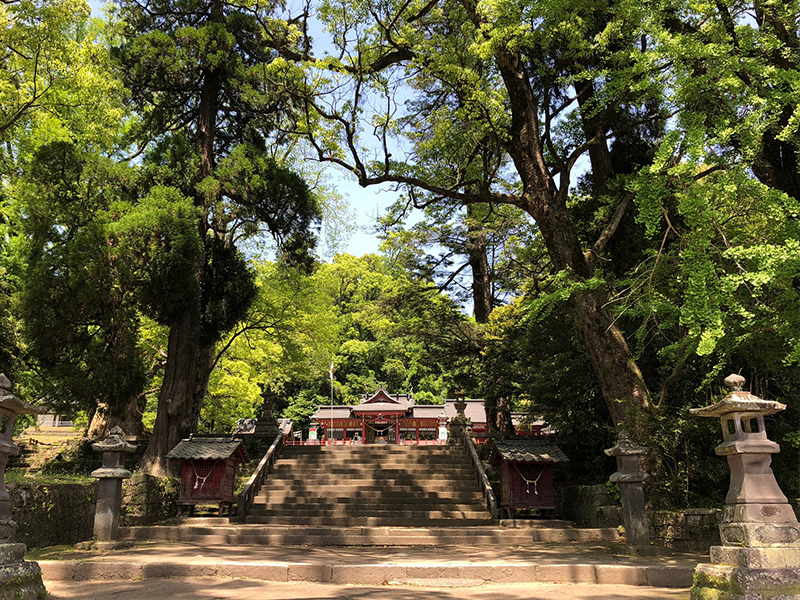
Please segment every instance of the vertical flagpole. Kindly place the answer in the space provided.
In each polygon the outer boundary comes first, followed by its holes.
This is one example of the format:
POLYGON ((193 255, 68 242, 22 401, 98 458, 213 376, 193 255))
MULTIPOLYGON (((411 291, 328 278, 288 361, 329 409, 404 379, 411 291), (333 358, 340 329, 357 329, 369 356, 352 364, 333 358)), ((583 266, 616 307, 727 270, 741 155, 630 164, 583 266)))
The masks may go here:
POLYGON ((329 441, 333 446, 333 417, 334 395, 334 363, 332 358, 329 374, 330 374, 331 392, 331 424, 330 429, 331 433, 329 437, 329 441))

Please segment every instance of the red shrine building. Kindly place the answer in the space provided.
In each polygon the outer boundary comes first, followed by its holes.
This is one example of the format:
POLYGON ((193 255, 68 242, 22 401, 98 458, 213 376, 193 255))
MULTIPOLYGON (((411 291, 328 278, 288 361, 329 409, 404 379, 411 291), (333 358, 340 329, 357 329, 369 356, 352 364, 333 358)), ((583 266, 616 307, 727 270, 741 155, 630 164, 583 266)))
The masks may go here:
MULTIPOLYGON (((417 405, 412 394, 390 394, 381 387, 374 395, 364 395, 360 404, 353 406, 320 406, 311 419, 322 432, 321 438, 327 440, 340 440, 344 443, 412 444, 433 443, 442 438, 441 429, 448 427, 450 420, 457 415, 454 399, 447 399, 443 405, 417 405)), ((487 419, 483 399, 466 399, 465 416, 471 420, 474 435, 480 442, 481 434, 487 433, 487 419)), ((546 426, 544 420, 521 426, 522 414, 511 413, 517 435, 542 435, 546 426)))

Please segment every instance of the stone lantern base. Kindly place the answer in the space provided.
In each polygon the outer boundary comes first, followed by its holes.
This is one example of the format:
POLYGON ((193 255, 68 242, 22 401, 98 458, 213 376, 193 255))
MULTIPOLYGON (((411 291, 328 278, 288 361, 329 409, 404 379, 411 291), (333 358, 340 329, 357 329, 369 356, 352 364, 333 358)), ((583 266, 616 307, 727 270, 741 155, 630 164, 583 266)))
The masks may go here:
POLYGON ((800 600, 800 548, 745 548, 711 547, 712 561, 715 561, 715 553, 727 564, 702 564, 697 566, 694 573, 694 583, 691 593, 691 600, 800 600))
POLYGON ((697 565, 694 576, 694 584, 691 595, 692 600, 800 600, 800 545, 794 543, 800 530, 797 523, 768 524, 764 523, 729 523, 721 527, 723 537, 737 526, 750 535, 742 536, 751 541, 755 540, 763 545, 759 547, 725 546, 712 546, 710 550, 711 563, 697 565), (781 541, 790 543, 780 546, 781 541))
POLYGON ((41 576, 41 571, 38 563, 23 560, 26 549, 25 543, 9 543, 0 545, 0 600, 46 600, 47 594, 41 576))

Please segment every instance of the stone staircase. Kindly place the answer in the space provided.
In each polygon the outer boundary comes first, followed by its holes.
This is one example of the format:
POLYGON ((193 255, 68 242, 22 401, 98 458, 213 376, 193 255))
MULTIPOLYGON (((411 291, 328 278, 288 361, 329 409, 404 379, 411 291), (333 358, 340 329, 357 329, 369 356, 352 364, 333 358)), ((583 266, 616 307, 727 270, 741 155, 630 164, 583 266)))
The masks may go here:
POLYGON ((285 447, 245 519, 191 517, 171 520, 162 525, 120 528, 121 539, 132 541, 164 541, 211 545, 245 545, 279 547, 300 546, 325 547, 414 546, 517 547, 541 544, 590 544, 619 542, 617 529, 578 529, 570 522, 554 520, 504 521, 493 525, 468 458, 461 447, 367 445, 362 446, 293 446, 285 447))
POLYGON ((492 520, 475 479, 471 464, 461 447, 426 446, 364 445, 360 446, 290 446, 285 449, 246 517, 246 523, 291 526, 296 525, 330 527, 439 527, 489 525, 492 520))

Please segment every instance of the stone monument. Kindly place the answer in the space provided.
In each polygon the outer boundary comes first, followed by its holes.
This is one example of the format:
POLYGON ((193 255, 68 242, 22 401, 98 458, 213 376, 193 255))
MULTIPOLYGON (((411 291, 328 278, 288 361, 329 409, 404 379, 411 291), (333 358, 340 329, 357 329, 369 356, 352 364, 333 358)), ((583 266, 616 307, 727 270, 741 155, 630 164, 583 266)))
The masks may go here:
POLYGON ((134 452, 137 447, 126 442, 124 438, 125 434, 121 428, 115 426, 109 433, 108 437, 101 442, 92 445, 93 450, 102 453, 103 461, 102 467, 94 471, 90 474, 99 480, 98 485, 95 517, 93 533, 99 542, 110 542, 119 538, 119 519, 121 510, 122 488, 122 480, 131 477, 131 472, 124 468, 124 454, 134 452))
POLYGON ((22 414, 36 414, 42 412, 39 408, 22 401, 11 392, 11 383, 4 374, 0 374, 0 552, 0 600, 30 600, 47 598, 47 594, 42 581, 39 563, 24 560, 26 546, 22 543, 12 543, 16 530, 16 523, 12 520, 11 501, 4 480, 8 456, 19 454, 19 447, 13 443, 12 438, 16 416, 22 414))
POLYGON ((786 409, 782 403, 763 400, 743 390, 745 379, 738 375, 731 375, 724 380, 730 391, 721 401, 711 406, 690 410, 697 416, 721 418, 723 442, 715 448, 716 454, 727 457, 731 472, 730 486, 725 502, 723 521, 720 526, 721 546, 712 546, 710 550, 711 563, 697 565, 691 598, 695 600, 800 600, 800 525, 785 495, 781 492, 770 466, 772 454, 780 452, 780 446, 767 438, 763 417, 786 409))
POLYGON ((603 451, 609 456, 616 457, 617 471, 610 476, 609 481, 619 484, 627 542, 633 547, 643 549, 650 547, 650 537, 644 492, 644 483, 649 476, 640 469, 640 459, 649 453, 649 448, 636 445, 626 430, 621 430, 614 446, 603 451))

